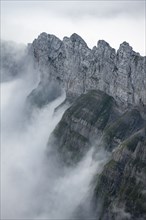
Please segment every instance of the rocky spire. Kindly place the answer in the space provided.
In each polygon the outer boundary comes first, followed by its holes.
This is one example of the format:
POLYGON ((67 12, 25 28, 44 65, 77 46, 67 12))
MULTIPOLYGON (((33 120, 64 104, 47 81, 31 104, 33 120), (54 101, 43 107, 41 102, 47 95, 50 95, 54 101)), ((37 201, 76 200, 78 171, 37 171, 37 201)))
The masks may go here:
POLYGON ((75 33, 71 35, 70 38, 72 42, 78 42, 84 45, 85 46, 87 46, 86 42, 77 34, 75 33))

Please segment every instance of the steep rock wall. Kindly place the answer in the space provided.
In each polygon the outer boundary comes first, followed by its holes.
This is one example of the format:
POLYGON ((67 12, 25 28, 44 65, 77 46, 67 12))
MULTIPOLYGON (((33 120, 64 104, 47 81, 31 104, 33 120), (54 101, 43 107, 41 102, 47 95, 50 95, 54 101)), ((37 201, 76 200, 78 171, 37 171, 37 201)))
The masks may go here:
MULTIPOLYGON (((93 50, 89 49, 87 45, 81 37, 76 34, 72 34, 70 38, 66 37, 62 41, 55 36, 44 33, 42 33, 33 42, 29 47, 29 50, 41 72, 41 78, 40 83, 34 94, 36 97, 40 95, 40 90, 44 95, 47 90, 45 88, 49 86, 50 81, 56 81, 61 87, 65 89, 68 97, 75 97, 92 89, 98 89, 105 92, 115 98, 116 101, 123 106, 133 105, 137 105, 140 103, 146 104, 146 57, 143 57, 139 54, 133 51, 131 46, 125 42, 121 44, 117 52, 106 42, 102 40, 98 41, 97 47, 93 47, 93 50)), ((47 92, 46 94, 46 100, 47 98, 47 92)))
POLYGON ((126 220, 144 220, 146 217, 146 184, 145 186, 146 178, 146 138, 143 130, 139 130, 138 132, 131 136, 126 139, 123 143, 119 145, 115 152, 114 152, 111 160, 105 166, 103 171, 97 179, 97 182, 94 193, 94 210, 97 210, 95 215, 97 220, 99 219, 106 220, 106 219, 111 220, 123 219, 126 220))

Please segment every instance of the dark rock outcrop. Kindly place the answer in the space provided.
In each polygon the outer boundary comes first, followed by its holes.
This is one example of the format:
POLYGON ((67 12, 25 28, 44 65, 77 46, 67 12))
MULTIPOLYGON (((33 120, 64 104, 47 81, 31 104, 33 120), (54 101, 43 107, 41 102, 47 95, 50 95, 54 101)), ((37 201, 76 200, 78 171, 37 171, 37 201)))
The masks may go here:
POLYGON ((92 90, 85 94, 81 95, 80 97, 76 99, 69 109, 67 109, 63 116, 61 120, 55 129, 53 133, 55 145, 58 149, 62 156, 64 161, 69 164, 77 163, 86 152, 93 143, 92 142, 96 139, 100 138, 105 128, 117 118, 119 113, 115 101, 112 97, 107 95, 100 91, 92 90))
POLYGON ((133 135, 129 137, 123 142, 120 144, 113 154, 111 159, 105 166, 103 171, 97 179, 97 182, 94 193, 94 210, 96 210, 95 216, 99 216, 96 218, 99 219, 106 220, 104 219, 113 220, 121 219, 144 220, 146 217, 146 156, 146 138, 144 132, 144 130, 140 130, 133 135))
MULTIPOLYGON (((146 216, 146 205, 145 201, 146 197, 146 187, 145 183, 146 179, 146 139, 144 127, 145 122, 139 110, 137 109, 131 109, 122 114, 118 106, 112 97, 100 91, 92 90, 87 93, 83 94, 74 101, 70 108, 67 109, 52 135, 54 145, 60 153, 61 159, 66 165, 73 165, 80 161, 81 159, 93 144, 98 151, 100 147, 113 153, 110 160, 105 166, 102 172, 94 177, 91 186, 93 189, 93 199, 90 194, 91 202, 81 204, 75 212, 75 217, 84 218, 92 214, 92 217, 98 220, 124 220, 128 219, 135 220, 144 220, 146 216), (98 143, 94 140, 98 140, 98 143)), ((94 158, 96 161, 96 149, 94 152, 94 158)))
POLYGON ((116 120, 107 127, 104 132, 103 138, 105 147, 111 150, 118 146, 117 145, 121 143, 127 138, 139 130, 144 127, 144 120, 141 115, 139 111, 140 110, 134 109, 127 111, 123 114, 116 120))

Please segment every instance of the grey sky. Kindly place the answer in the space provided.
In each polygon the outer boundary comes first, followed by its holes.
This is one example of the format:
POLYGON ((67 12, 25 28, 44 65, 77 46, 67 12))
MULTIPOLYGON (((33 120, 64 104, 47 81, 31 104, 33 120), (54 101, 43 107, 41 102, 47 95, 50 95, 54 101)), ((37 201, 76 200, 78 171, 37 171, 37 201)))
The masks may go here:
POLYGON ((61 39, 65 36, 69 36, 76 31, 87 43, 90 48, 96 45, 99 39, 103 39, 110 43, 112 47, 118 49, 120 43, 124 41, 129 42, 135 51, 140 52, 143 56, 146 53, 145 48, 145 1, 141 0, 133 1, 135 0, 117 1, 62 1, 42 1, 44 0, 36 1, 13 1, 15 0, 1 2, 1 35, 2 39, 25 43, 31 42, 42 32, 54 34, 61 39))

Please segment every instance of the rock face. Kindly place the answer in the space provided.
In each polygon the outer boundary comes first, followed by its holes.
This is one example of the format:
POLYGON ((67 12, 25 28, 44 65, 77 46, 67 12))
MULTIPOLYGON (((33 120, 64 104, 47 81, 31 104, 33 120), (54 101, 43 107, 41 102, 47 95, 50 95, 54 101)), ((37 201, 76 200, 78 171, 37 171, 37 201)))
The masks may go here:
POLYGON ((113 152, 112 159, 105 166, 103 171, 100 175, 97 181, 94 194, 94 208, 96 212, 97 219, 108 220, 126 219, 139 220, 144 220, 146 217, 146 155, 146 138, 143 130, 141 130, 136 133, 128 138, 123 142, 118 147, 114 153, 113 152))
POLYGON ((33 42, 29 47, 30 52, 41 72, 41 79, 38 87, 34 93, 36 97, 44 93, 50 82, 50 81, 57 82, 66 92, 68 97, 76 97, 83 93, 85 93, 89 90, 96 89, 103 91, 115 98, 116 101, 126 107, 129 105, 137 105, 141 102, 146 104, 146 58, 133 51, 131 46, 127 43, 123 42, 116 53, 115 49, 111 48, 109 44, 103 40, 99 40, 97 45, 91 50, 80 36, 73 34, 70 38, 66 37, 62 41, 53 35, 42 33, 33 42))
POLYGON ((89 206, 82 204, 75 213, 75 218, 84 219, 92 213, 94 219, 101 220, 124 220, 128 219, 135 220, 144 220, 146 216, 146 137, 144 127, 145 120, 143 118, 143 114, 137 109, 132 109, 128 110, 122 114, 115 100, 110 96, 98 90, 92 90, 87 93, 82 95, 76 99, 72 105, 67 109, 52 135, 54 145, 60 153, 61 159, 66 165, 73 165, 80 161, 90 147, 94 145, 96 149, 94 153, 96 161, 96 150, 99 150, 99 147, 104 149, 105 151, 112 152, 112 155, 110 160, 104 167, 102 172, 94 177, 93 185, 90 186, 93 188, 93 197, 89 206), (98 140, 98 142, 94 141, 92 140, 98 140))
POLYGON ((58 150, 62 156, 63 160, 68 164, 73 164, 78 162, 89 149, 93 143, 92 142, 96 139, 100 138, 102 134, 104 129, 117 117, 119 113, 118 113, 116 104, 113 98, 100 91, 91 90, 86 94, 82 95, 73 103, 69 109, 67 109, 61 120, 55 129, 53 133, 54 139, 54 145, 57 146, 58 150))
POLYGON ((103 143, 105 147, 106 148, 110 150, 114 149, 118 145, 121 143, 127 138, 139 130, 144 127, 144 120, 141 115, 139 111, 137 109, 134 109, 127 111, 123 114, 116 119, 118 120, 116 120, 108 126, 106 128, 104 131, 104 133, 103 137, 104 143, 103 143))

